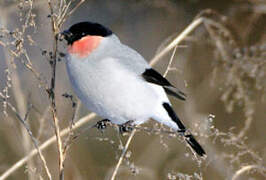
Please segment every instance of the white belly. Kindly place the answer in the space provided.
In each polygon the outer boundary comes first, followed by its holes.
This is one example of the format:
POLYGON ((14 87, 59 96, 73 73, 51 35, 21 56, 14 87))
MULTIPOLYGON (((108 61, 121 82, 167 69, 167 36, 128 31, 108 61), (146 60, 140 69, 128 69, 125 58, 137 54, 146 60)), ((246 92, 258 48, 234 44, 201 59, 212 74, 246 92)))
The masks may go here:
MULTIPOLYGON (((117 124, 122 124, 130 120, 134 121, 138 124, 144 122, 152 116, 158 104, 162 102, 157 92, 164 93, 162 88, 156 85, 153 85, 142 80, 141 77, 131 72, 116 62, 116 60, 110 58, 95 63, 87 62, 80 60, 71 59, 67 61, 67 66, 69 77, 75 92, 82 102, 89 110, 94 112, 104 118, 106 118, 117 124), (74 63, 72 61, 80 61, 74 63)), ((165 95, 166 101, 169 101, 165 95)))

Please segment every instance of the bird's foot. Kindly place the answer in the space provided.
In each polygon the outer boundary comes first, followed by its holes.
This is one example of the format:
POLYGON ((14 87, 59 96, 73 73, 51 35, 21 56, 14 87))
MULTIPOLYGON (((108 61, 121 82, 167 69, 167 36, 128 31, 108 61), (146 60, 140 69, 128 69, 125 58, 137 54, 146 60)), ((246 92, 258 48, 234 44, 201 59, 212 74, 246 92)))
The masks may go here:
POLYGON ((106 129, 107 125, 111 122, 109 121, 111 120, 105 119, 102 120, 97 122, 95 126, 96 128, 102 132, 106 129))
POLYGON ((180 135, 183 137, 188 138, 192 136, 191 132, 189 130, 185 129, 181 129, 177 131, 179 134, 180 135))
POLYGON ((129 121, 126 122, 126 123, 119 125, 118 124, 119 130, 119 132, 123 135, 126 133, 128 133, 132 131, 134 127, 133 121, 131 120, 129 121))
POLYGON ((176 131, 182 136, 184 136, 187 130, 185 129, 180 129, 176 131))

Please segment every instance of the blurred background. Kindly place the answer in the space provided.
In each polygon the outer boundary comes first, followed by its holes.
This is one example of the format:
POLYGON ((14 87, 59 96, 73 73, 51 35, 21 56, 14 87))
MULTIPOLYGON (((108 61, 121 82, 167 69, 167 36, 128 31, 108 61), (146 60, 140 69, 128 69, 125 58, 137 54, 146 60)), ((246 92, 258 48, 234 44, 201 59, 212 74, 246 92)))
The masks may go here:
MULTIPOLYGON (((186 125, 195 135, 209 156, 204 160, 196 159, 184 142, 166 133, 151 133, 141 130, 137 132, 131 143, 127 154, 118 172, 117 179, 223 179, 266 179, 266 132, 266 92, 266 0, 226 0, 222 1, 202 0, 114 0, 110 1, 98 0, 86 0, 63 24, 62 30, 68 28, 73 24, 80 21, 93 21, 101 23, 113 30, 123 43, 135 49, 149 61, 198 16, 206 18, 206 22, 197 27, 177 48, 167 79, 189 96, 185 102, 170 98, 175 110, 186 125), (251 168, 237 177, 238 170, 244 167, 251 168)), ((33 1, 23 1, 1 0, 0 5, 0 91, 2 95, 0 102, 0 174, 3 173, 19 160, 27 155, 34 147, 26 130, 8 105, 10 103, 21 117, 27 117, 26 122, 40 145, 54 134, 54 127, 49 107, 50 103, 45 89, 41 87, 33 72, 24 66, 30 62, 43 81, 49 84, 51 76, 50 58, 53 46, 49 7, 46 0, 33 1)), ((108 127, 103 133, 95 128, 88 128, 102 118, 96 117, 73 132, 77 137, 70 145, 65 163, 65 179, 110 179, 121 152, 121 140, 124 145, 128 137, 119 135, 114 127, 108 127)), ((73 115, 74 109, 70 100, 62 96, 65 93, 72 94, 77 105, 76 121, 90 113, 78 100, 72 90, 66 73, 63 54, 66 48, 65 43, 59 42, 59 53, 56 73, 56 87, 55 92, 57 111, 61 129, 67 128, 73 115)), ((12 174, 6 179, 47 179, 44 169, 37 155, 12 174)), ((58 157, 57 148, 55 144, 42 151, 54 178, 58 178, 58 157)), ((172 51, 153 66, 162 74, 166 71, 172 51)), ((142 126, 158 129, 156 122, 152 120, 142 126)), ((58 3, 54 1, 55 11, 58 3)), ((72 7, 79 1, 73 1, 72 7)))

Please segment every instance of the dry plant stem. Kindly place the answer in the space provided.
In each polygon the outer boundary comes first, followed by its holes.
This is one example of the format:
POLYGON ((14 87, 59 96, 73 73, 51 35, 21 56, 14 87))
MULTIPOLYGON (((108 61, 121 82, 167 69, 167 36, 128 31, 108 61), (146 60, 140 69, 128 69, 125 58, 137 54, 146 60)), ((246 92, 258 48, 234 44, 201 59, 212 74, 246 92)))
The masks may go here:
POLYGON ((59 156, 59 179, 62 180, 64 179, 63 168, 64 170, 64 164, 63 166, 64 159, 62 143, 62 140, 60 136, 60 129, 56 111, 55 94, 55 89, 56 69, 56 63, 58 43, 58 39, 57 35, 59 31, 56 20, 54 14, 54 12, 52 4, 50 0, 48 0, 48 5, 50 10, 51 16, 51 26, 54 38, 53 44, 53 48, 52 65, 51 64, 52 71, 52 75, 50 87, 49 92, 48 92, 50 97, 51 103, 51 111, 55 127, 54 126, 55 133, 57 140, 57 145, 59 156))
POLYGON ((210 19, 204 18, 204 25, 207 31, 210 35, 211 39, 212 38, 216 45, 217 49, 219 49, 219 51, 224 60, 230 59, 230 58, 225 49, 224 45, 221 41, 219 37, 220 36, 217 36, 210 26, 214 26, 218 28, 223 30, 223 31, 227 32, 227 29, 223 26, 221 24, 217 23, 210 19))
POLYGON ((59 14, 63 13, 62 12, 63 6, 65 4, 65 0, 60 0, 59 5, 59 14))
MULTIPOLYGON (((220 23, 218 22, 213 21, 212 19, 204 18, 204 25, 207 30, 207 31, 210 35, 210 36, 213 40, 215 42, 216 46, 220 53, 222 57, 225 61, 228 60, 232 59, 229 55, 225 49, 225 45, 220 39, 218 34, 217 36, 213 30, 212 30, 211 26, 213 26, 217 28, 218 29, 223 29, 221 30, 227 33, 225 34, 231 34, 229 30, 220 23)), ((236 140, 243 138, 248 130, 249 130, 251 124, 253 120, 253 118, 248 117, 245 122, 245 124, 244 126, 235 139, 236 140)), ((249 96, 245 97, 245 102, 249 101, 247 97, 249 96)), ((238 79, 237 84, 239 85, 241 84, 238 79)), ((232 35, 231 36, 232 38, 232 35)))
MULTIPOLYGON (((73 112, 74 110, 72 117, 70 121, 69 127, 69 131, 68 136, 65 141, 65 144, 63 149, 64 161, 67 153, 67 149, 68 150, 72 142, 73 138, 73 128, 74 124, 77 114, 77 113, 79 110, 80 106, 76 106, 75 104, 75 107, 73 107, 73 112)), ((72 99, 71 102, 73 103, 72 99)), ((71 105, 73 106, 73 104, 71 105)))
POLYGON ((60 13, 58 19, 57 17, 58 21, 58 27, 62 27, 60 26, 65 22, 66 18, 65 18, 68 13, 68 10, 71 4, 71 0, 69 3, 65 5, 61 13, 61 15, 60 13))
POLYGON ((171 68, 171 67, 173 60, 174 57, 177 49, 177 46, 175 46, 175 47, 172 54, 169 62, 166 70, 164 74, 163 73, 163 77, 166 77, 171 68))
POLYGON ((257 165, 249 165, 245 166, 240 169, 236 172, 232 178, 232 180, 237 180, 238 178, 239 177, 244 173, 250 170, 255 169, 261 170, 262 172, 266 172, 266 167, 261 166, 257 165))
MULTIPOLYGON (((39 80, 40 84, 46 89, 51 101, 51 111, 54 123, 54 128, 57 141, 58 150, 59 154, 59 163, 60 179, 63 179, 63 166, 65 157, 63 152, 62 141, 60 135, 59 137, 60 131, 59 122, 57 117, 56 108, 55 98, 55 94, 54 90, 55 90, 56 68, 56 64, 57 52, 58 42, 57 35, 59 31, 61 24, 59 27, 59 21, 58 16, 62 17, 62 9, 66 11, 65 12, 63 20, 64 20, 65 20, 65 16, 68 15, 67 13, 69 6, 71 2, 70 2, 67 7, 66 4, 65 0, 61 0, 60 3, 59 13, 58 15, 54 13, 53 5, 51 1, 52 0, 47 0, 50 12, 51 18, 51 25, 54 38, 53 47, 53 54, 51 67, 52 71, 52 76, 50 84, 50 88, 48 88, 48 85, 41 79, 40 74, 36 72, 32 66, 30 59, 27 54, 27 52, 23 52, 26 58, 27 62, 23 62, 23 65, 33 73, 37 80, 39 80)), ((32 7, 32 0, 30 2, 30 10, 27 14, 25 24, 23 27, 22 32, 24 33, 26 29, 31 13, 32 7)), ((83 0, 77 4, 70 12, 71 14, 85 1, 83 0)), ((12 54, 17 57, 18 56, 15 52, 15 54, 12 54)))
POLYGON ((24 66, 33 73, 34 77, 39 81, 40 86, 44 88, 46 90, 48 89, 48 85, 46 81, 43 80, 40 74, 41 73, 39 73, 34 69, 30 59, 27 52, 24 52, 24 55, 28 63, 23 63, 24 66))
MULTIPOLYGON (((21 167, 29 160, 34 157, 38 153, 37 149, 33 149, 29 154, 18 161, 7 170, 0 176, 0 180, 4 180, 21 167)), ((72 129, 72 131, 77 129, 81 127, 88 122, 97 116, 96 115, 95 113, 91 113, 86 116, 82 118, 76 122, 72 129)), ((53 136, 47 140, 39 146, 40 151, 42 151, 51 145, 56 142, 56 136, 53 136)), ((70 130, 69 128, 66 128, 61 131, 60 136, 63 137, 69 134, 70 130)), ((139 130, 144 130, 148 132, 152 132, 153 131, 158 132, 153 129, 150 129, 144 128, 139 130)), ((177 133, 175 132, 167 131, 163 131, 165 133, 177 133)), ((129 144, 133 137, 133 134, 131 140, 126 143, 129 144)), ((94 125, 91 126, 87 128, 90 128, 94 126, 94 125)), ((140 129, 136 127, 136 130, 140 129)), ((162 132, 161 131, 157 131, 160 132, 162 132)), ((121 164, 120 162, 120 164, 119 167, 121 164)))
POLYGON ((60 132, 58 120, 56 116, 56 113, 52 107, 52 113, 55 126, 55 133, 57 141, 57 145, 59 154, 59 162, 60 180, 63 179, 63 171, 64 167, 63 166, 64 158, 62 146, 62 141, 60 136, 60 132))
MULTIPOLYGON (((31 131, 29 126, 26 122, 27 118, 28 118, 28 114, 30 110, 29 108, 28 111, 23 119, 19 114, 16 109, 11 103, 7 102, 8 107, 14 112, 17 118, 22 124, 23 126, 26 130, 29 136, 30 136, 35 148, 36 152, 37 155, 37 152, 42 162, 45 169, 47 175, 50 180, 52 179, 52 177, 48 167, 45 159, 40 148, 39 148, 37 139, 33 136, 32 131, 31 131)), ((0 96, 2 96, 1 93, 0 96)), ((0 178, 1 180, 1 176, 0 178)))
MULTIPOLYGON (((13 93, 14 101, 15 99, 16 109, 17 113, 22 117, 25 116, 27 110, 26 107, 26 98, 23 92, 22 87, 21 80, 17 69, 14 60, 17 57, 19 57, 19 53, 12 50, 5 44, 3 50, 7 67, 10 73, 11 71, 10 76, 12 83, 11 89, 13 93)), ((21 147, 23 152, 26 154, 31 151, 32 147, 32 141, 27 131, 23 125, 24 124, 20 124, 20 130, 22 146, 21 147)), ((28 24, 29 18, 32 11, 32 1, 29 1, 30 8, 25 18, 26 19, 24 24, 22 25, 21 34, 25 34, 24 33, 28 24)), ((7 17, 8 11, 5 11, 1 20, 2 25, 6 30, 7 24, 8 26, 7 17)), ((27 162, 27 167, 30 169, 35 168, 34 163, 32 160, 27 162)), ((33 179, 34 174, 29 171, 27 174, 29 180, 33 179)), ((27 64, 29 64, 22 60, 23 63, 27 64)), ((16 41, 21 43, 23 41, 16 41)), ((7 101, 9 99, 6 99, 6 103, 7 101)))
POLYGON ((136 128, 135 130, 134 128, 130 135, 124 148, 123 149, 122 153, 116 166, 111 177, 111 180, 114 180, 117 174, 119 168, 122 162, 122 161, 124 158, 130 144, 136 132, 136 128))
MULTIPOLYGON (((0 176, 0 180, 4 180, 10 176, 13 173, 25 164, 26 162, 37 154, 39 154, 38 153, 37 149, 33 149, 29 154, 18 161, 6 171, 0 176)), ((72 130, 75 130, 87 123, 95 117, 96 117, 96 115, 95 113, 91 113, 86 116, 82 118, 78 121, 74 125, 72 130)), ((53 136, 40 145, 39 148, 41 151, 45 149, 51 145, 55 142, 57 141, 56 136, 53 136)), ((69 128, 66 128, 61 131, 60 136, 61 137, 68 135, 70 130, 69 128)))
POLYGON ((66 152, 67 146, 65 147, 62 146, 62 141, 60 135, 59 137, 60 132, 60 128, 59 125, 56 111, 55 94, 54 90, 55 90, 56 69, 58 44, 58 33, 60 32, 60 28, 65 21, 70 15, 76 11, 76 9, 86 0, 81 0, 70 12, 68 11, 72 1, 68 2, 67 4, 65 0, 60 0, 59 7, 59 14, 56 15, 54 12, 53 6, 51 2, 51 0, 48 0, 48 5, 50 10, 51 16, 51 22, 52 30, 54 38, 53 47, 53 52, 52 63, 51 68, 52 66, 52 72, 51 85, 48 93, 50 97, 51 101, 51 109, 54 122, 55 126, 55 134, 57 138, 57 143, 59 155, 59 179, 62 180, 64 179, 64 161, 66 156, 66 152))
POLYGON ((236 139, 240 139, 244 137, 246 133, 250 128, 253 121, 253 118, 248 117, 245 121, 244 126, 238 134, 236 139))
POLYGON ((36 139, 40 139, 40 138, 45 130, 45 124, 47 117, 47 116, 50 111, 50 107, 48 106, 45 110, 40 119, 39 122, 38 132, 36 134, 36 139))
POLYGON ((66 19, 70 15, 85 1, 81 0, 70 12, 68 12, 71 2, 71 0, 68 4, 63 0, 61 0, 59 6, 59 14, 54 14, 54 11, 53 6, 51 0, 48 0, 48 5, 50 10, 51 16, 51 25, 54 38, 53 47, 53 54, 51 67, 52 69, 52 75, 50 88, 48 93, 49 93, 50 98, 51 102, 51 110, 55 127, 55 134, 57 138, 57 143, 59 155, 59 179, 62 180, 64 179, 64 161, 66 156, 66 152, 67 146, 63 149, 61 137, 59 136, 60 132, 59 122, 58 121, 56 109, 55 96, 55 88, 56 70, 58 43, 58 33, 60 32, 60 28, 63 23, 66 19))
POLYGON ((78 4, 69 12, 67 11, 69 7, 71 2, 68 4, 65 10, 65 14, 64 12, 62 16, 59 20, 58 25, 60 27, 70 15, 72 15, 77 9, 78 8, 86 1, 84 0, 80 0, 78 4), (67 12, 69 13, 66 13, 67 12))
POLYGON ((203 23, 204 19, 205 18, 199 18, 195 20, 183 31, 170 43, 151 60, 150 63, 153 66, 161 58, 166 54, 172 49, 176 46, 187 37, 188 34, 190 33, 201 24, 203 23))

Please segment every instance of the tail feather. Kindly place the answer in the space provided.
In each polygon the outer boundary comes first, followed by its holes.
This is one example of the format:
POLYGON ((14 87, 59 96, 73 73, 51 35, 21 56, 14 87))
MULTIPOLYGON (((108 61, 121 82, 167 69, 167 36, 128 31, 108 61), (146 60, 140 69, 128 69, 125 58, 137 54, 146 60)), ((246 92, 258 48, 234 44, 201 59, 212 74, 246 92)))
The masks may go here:
POLYGON ((186 128, 179 118, 178 117, 172 108, 169 103, 163 103, 163 107, 164 107, 168 114, 174 122, 175 122, 179 129, 178 132, 183 136, 184 136, 186 141, 195 152, 200 156, 204 156, 206 154, 204 150, 191 133, 187 132, 186 128))
POLYGON ((185 101, 186 99, 186 94, 181 91, 178 89, 172 86, 163 86, 164 89, 167 94, 175 97, 181 100, 185 101))
POLYGON ((199 156, 203 156, 207 154, 205 152, 204 150, 201 146, 196 140, 193 136, 194 135, 188 134, 190 135, 185 135, 185 139, 186 141, 199 156))

